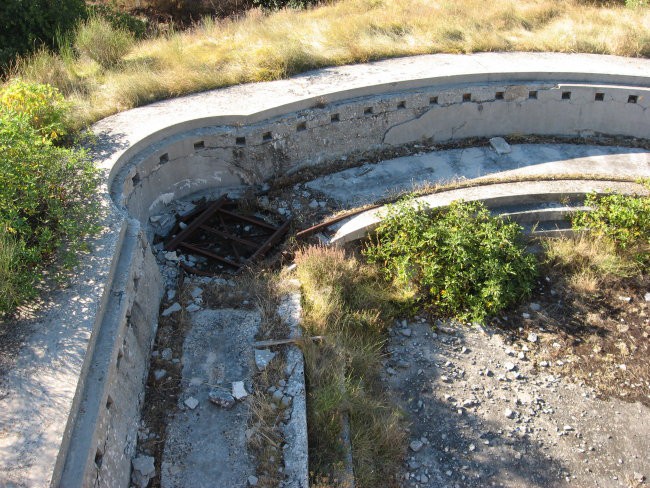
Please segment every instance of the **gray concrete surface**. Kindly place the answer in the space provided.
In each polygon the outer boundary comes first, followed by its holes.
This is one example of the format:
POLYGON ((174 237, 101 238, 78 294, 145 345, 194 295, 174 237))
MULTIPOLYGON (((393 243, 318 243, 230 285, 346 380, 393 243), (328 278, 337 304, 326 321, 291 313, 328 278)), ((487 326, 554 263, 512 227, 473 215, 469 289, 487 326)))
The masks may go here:
POLYGON ((505 178, 532 176, 548 177, 562 175, 576 175, 618 178, 628 177, 632 179, 650 177, 650 151, 632 148, 565 144, 520 144, 511 146, 511 153, 500 155, 488 146, 430 152, 369 164, 320 177, 305 184, 308 189, 319 191, 347 208, 373 203, 381 199, 426 185, 442 184, 460 179, 471 179, 484 177, 505 178))
POLYGON ((218 407, 209 401, 209 391, 216 387, 230 391, 233 382, 243 381, 247 391, 251 392, 251 380, 254 369, 252 344, 260 322, 260 314, 255 311, 223 309, 219 310, 202 310, 192 315, 192 326, 186 337, 181 360, 183 365, 182 377, 183 391, 179 398, 179 410, 167 426, 167 437, 162 461, 161 484, 162 488, 179 488, 246 487, 248 477, 255 474, 255 467, 248 455, 246 434, 249 414, 246 400, 240 401, 230 410, 218 407), (198 403, 195 408, 188 407, 188 399, 196 399, 198 403))

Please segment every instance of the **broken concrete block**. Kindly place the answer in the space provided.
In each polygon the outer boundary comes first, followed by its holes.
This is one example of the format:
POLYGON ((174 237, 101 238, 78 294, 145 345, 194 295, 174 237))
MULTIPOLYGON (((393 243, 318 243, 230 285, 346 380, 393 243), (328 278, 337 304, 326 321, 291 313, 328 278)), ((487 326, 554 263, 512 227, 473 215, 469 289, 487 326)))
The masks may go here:
POLYGON ((499 155, 507 154, 512 151, 510 145, 501 137, 494 137, 489 140, 492 147, 499 155))
POLYGON ((192 397, 188 397, 184 402, 187 407, 193 410, 194 409, 198 406, 199 402, 196 398, 192 397))
POLYGON ((144 456, 140 455, 132 460, 133 471, 132 476, 132 480, 134 485, 139 488, 145 488, 148 484, 151 478, 155 477, 155 471, 154 458, 150 456, 144 456))
POLYGON ((229 409, 233 407, 235 403, 235 398, 229 393, 219 389, 214 389, 209 392, 209 398, 210 402, 222 408, 229 409))
POLYGON ((163 311, 161 315, 164 317, 170 316, 171 314, 179 311, 183 309, 182 308, 181 305, 177 302, 176 302, 163 311))
POLYGON ((276 353, 265 349, 262 350, 256 349, 254 354, 255 356, 255 362, 257 367, 260 372, 266 369, 271 361, 276 355, 276 353))
POLYGON ((247 397, 248 393, 245 388, 244 383, 243 381, 232 382, 232 395, 235 399, 240 401, 247 397))

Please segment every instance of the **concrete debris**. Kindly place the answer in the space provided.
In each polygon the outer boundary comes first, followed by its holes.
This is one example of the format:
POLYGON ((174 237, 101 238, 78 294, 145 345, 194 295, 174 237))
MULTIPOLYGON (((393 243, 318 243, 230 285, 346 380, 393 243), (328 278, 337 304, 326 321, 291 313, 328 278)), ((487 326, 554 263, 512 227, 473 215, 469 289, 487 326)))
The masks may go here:
POLYGON ((154 371, 154 377, 156 381, 159 381, 164 378, 167 374, 166 370, 162 369, 159 369, 154 371))
POLYGON ((248 477, 248 485, 251 486, 257 486, 258 482, 258 478, 255 476, 252 475, 248 477))
POLYGON ((203 289, 199 287, 194 287, 191 292, 191 296, 195 299, 202 296, 203 292, 203 289))
POLYGON ((176 302, 163 311, 161 315, 164 317, 170 316, 173 313, 181 311, 182 309, 181 305, 177 302, 176 302))
POLYGON ((175 251, 169 251, 171 252, 166 252, 164 256, 166 260, 175 262, 179 261, 180 258, 179 257, 175 251))
POLYGON ((248 393, 245 388, 244 383, 243 381, 237 381, 232 383, 232 395, 236 400, 240 401, 247 397, 248 393))
POLYGON ((172 359, 172 352, 171 348, 166 348, 162 351, 161 356, 161 358, 164 360, 168 361, 172 359))
POLYGON ((196 398, 192 397, 188 397, 184 402, 187 407, 193 410, 194 409, 198 406, 199 402, 196 398))
POLYGON ((504 365, 504 368, 508 371, 513 371, 516 369, 516 365, 514 363, 510 362, 506 362, 504 365))
POLYGON ((229 393, 220 389, 214 389, 209 392, 209 401, 214 404, 222 408, 227 409, 232 408, 235 404, 235 398, 229 393))
POLYGON ((255 359, 255 363, 259 371, 262 371, 266 369, 271 361, 276 355, 276 353, 265 349, 256 349, 254 353, 255 359))
POLYGON ((195 303, 191 303, 190 305, 186 307, 186 310, 191 313, 197 312, 197 311, 201 310, 201 307, 195 303))
POLYGON ((650 292, 647 292, 646 294, 645 292, 644 299, 646 302, 650 302, 650 292))
POLYGON ((399 331, 403 336, 407 337, 411 337, 412 333, 411 329, 410 328, 406 328, 404 329, 400 329, 399 331))
POLYGON ((527 337, 527 340, 532 343, 536 343, 538 340, 538 335, 535 333, 529 333, 527 337))
POLYGON ((501 137, 494 137, 489 140, 490 144, 495 151, 500 155, 508 154, 512 152, 511 146, 506 142, 506 140, 501 137))
POLYGON ((139 488, 145 488, 149 483, 150 479, 155 476, 155 466, 153 457, 140 455, 132 460, 133 471, 132 474, 132 481, 135 486, 139 488))
POLYGON ((529 308, 533 311, 537 312, 541 311, 541 306, 537 303, 530 303, 529 308))

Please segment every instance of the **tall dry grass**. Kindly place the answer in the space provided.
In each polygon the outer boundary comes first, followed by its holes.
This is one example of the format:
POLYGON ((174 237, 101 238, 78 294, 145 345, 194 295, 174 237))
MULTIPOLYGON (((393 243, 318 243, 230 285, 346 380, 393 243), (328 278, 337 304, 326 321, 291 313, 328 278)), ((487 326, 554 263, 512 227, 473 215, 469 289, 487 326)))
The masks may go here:
POLYGON ((545 51, 603 53, 637 57, 650 55, 650 8, 631 9, 623 6, 587 4, 578 0, 501 0, 494 2, 479 0, 341 0, 317 8, 306 10, 286 10, 270 13, 252 10, 241 18, 221 21, 205 20, 188 31, 167 34, 159 38, 141 41, 115 66, 103 67, 84 58, 62 59, 57 55, 42 53, 19 63, 13 74, 34 81, 45 81, 60 87, 75 104, 78 124, 86 124, 113 113, 160 99, 233 84, 283 78, 312 68, 361 62, 389 57, 429 53, 467 53, 485 51, 545 51))

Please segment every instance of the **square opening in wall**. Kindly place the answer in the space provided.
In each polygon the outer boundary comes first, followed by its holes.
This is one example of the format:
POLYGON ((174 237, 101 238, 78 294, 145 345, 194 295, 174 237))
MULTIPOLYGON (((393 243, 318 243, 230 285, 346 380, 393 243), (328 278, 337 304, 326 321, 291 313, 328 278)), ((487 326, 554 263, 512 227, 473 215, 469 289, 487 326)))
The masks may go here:
POLYGON ((240 137, 236 137, 236 145, 241 146, 247 145, 246 144, 246 138, 242 136, 238 136, 240 137))
POLYGON ((528 99, 537 99, 538 97, 538 93, 535 89, 534 91, 529 91, 528 99))
POLYGON ((270 132, 265 132, 264 134, 263 132, 262 139, 263 141, 267 142, 272 140, 272 133, 270 132))
POLYGON ((471 100, 471 93, 465 93, 464 95, 463 93, 462 100, 464 102, 470 102, 471 100))
POLYGON ((404 109, 406 108, 406 104, 405 101, 400 101, 397 105, 397 109, 404 109))
POLYGON ((495 93, 495 99, 498 100, 503 100, 504 98, 504 93, 503 91, 499 91, 495 93))
POLYGON ((139 173, 136 172, 134 176, 132 178, 132 183, 134 187, 138 185, 141 181, 141 179, 139 173))
POLYGON ((431 96, 429 99, 429 105, 437 105, 438 103, 438 97, 436 96, 431 96))
POLYGON ((364 110, 364 115, 372 115, 373 113, 374 112, 372 107, 366 107, 364 110))
POLYGON ((604 101, 604 93, 596 93, 595 96, 595 101, 604 101))
POLYGON ((337 113, 331 115, 331 122, 334 123, 339 122, 340 120, 340 115, 337 113))
POLYGON ((203 149, 205 148, 205 144, 204 141, 198 141, 200 142, 195 142, 193 146, 194 146, 194 150, 198 150, 203 149))
POLYGON ((638 96, 636 95, 629 95, 628 98, 628 103, 631 103, 636 104, 638 101, 638 96))
POLYGON ((296 129, 298 132, 305 131, 307 128, 306 122, 300 122, 302 123, 298 123, 296 129))
POLYGON ((164 164, 168 162, 169 160, 169 156, 167 152, 159 157, 159 160, 160 164, 164 164))
POLYGON ((571 98, 571 92, 569 91, 564 91, 566 92, 562 92, 562 97, 561 95, 562 100, 570 100, 571 98))
POLYGON ((98 470, 99 469, 100 469, 102 465, 103 461, 103 455, 102 451, 98 448, 95 455, 94 462, 98 470))

